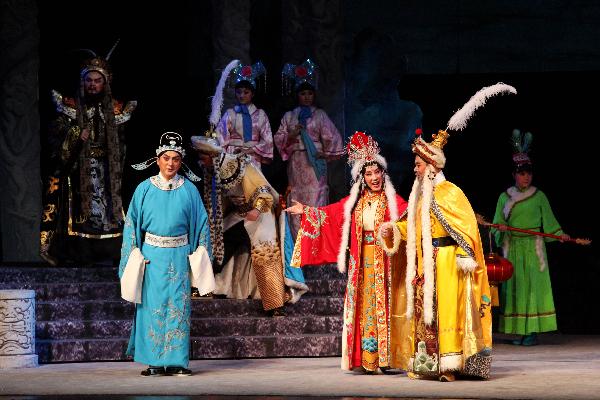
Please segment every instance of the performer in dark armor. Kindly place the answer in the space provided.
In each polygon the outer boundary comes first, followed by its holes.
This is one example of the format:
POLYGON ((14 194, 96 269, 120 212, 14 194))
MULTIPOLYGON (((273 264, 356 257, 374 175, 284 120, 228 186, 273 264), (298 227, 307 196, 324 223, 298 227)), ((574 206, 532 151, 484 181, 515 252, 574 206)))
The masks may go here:
POLYGON ((51 150, 51 172, 47 183, 41 227, 41 243, 40 254, 43 259, 54 265, 61 261, 90 263, 119 258, 124 216, 121 194, 123 163, 125 158, 124 125, 130 118, 137 104, 134 100, 125 104, 113 98, 111 88, 112 75, 108 61, 110 54, 105 58, 95 57, 85 61, 80 71, 80 89, 75 98, 64 97, 57 91, 51 92, 58 115, 51 125, 48 139, 51 150))

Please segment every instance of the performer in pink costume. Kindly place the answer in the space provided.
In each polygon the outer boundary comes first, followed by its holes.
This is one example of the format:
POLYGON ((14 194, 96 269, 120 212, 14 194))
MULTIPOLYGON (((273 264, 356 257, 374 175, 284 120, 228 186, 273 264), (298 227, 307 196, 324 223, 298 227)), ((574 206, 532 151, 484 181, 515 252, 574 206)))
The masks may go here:
MULTIPOLYGON (((314 102, 317 83, 317 68, 312 60, 308 59, 300 65, 286 64, 282 72, 282 80, 285 92, 289 93, 293 90, 297 97, 298 107, 284 115, 279 128, 274 137, 275 144, 280 153, 283 160, 288 161, 287 166, 288 183, 290 190, 288 205, 292 199, 307 205, 315 207, 323 206, 329 203, 329 189, 327 179, 327 165, 326 161, 340 158, 344 153, 342 138, 338 130, 324 111, 314 106, 314 102)), ((292 219, 292 231, 295 238, 300 225, 300 218, 295 215, 292 219)))
POLYGON ((269 120, 264 110, 257 108, 253 103, 253 99, 257 86, 257 80, 265 76, 266 70, 260 61, 252 65, 244 65, 240 63, 232 72, 235 78, 235 94, 237 103, 233 108, 229 108, 224 114, 216 127, 217 139, 219 143, 224 149, 226 153, 233 154, 244 153, 250 155, 252 164, 260 170, 262 164, 267 164, 271 162, 273 157, 273 138, 269 120))

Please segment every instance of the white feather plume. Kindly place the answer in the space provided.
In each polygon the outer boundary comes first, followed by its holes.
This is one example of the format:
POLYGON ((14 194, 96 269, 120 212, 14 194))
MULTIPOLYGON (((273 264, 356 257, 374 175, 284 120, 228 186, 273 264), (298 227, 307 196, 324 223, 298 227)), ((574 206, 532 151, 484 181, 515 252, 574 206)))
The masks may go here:
POLYGON ((220 120, 221 116, 221 111, 223 104, 223 90, 228 77, 231 70, 238 66, 241 62, 237 59, 230 62, 225 68, 222 73, 211 102, 211 113, 209 119, 210 124, 216 127, 220 120))
POLYGON ((500 82, 494 85, 482 88, 470 98, 468 102, 450 118, 446 130, 461 130, 465 128, 469 119, 471 118, 476 109, 486 104, 487 99, 498 94, 509 93, 516 94, 517 92, 514 87, 500 82))
POLYGON ((110 50, 107 54, 105 58, 105 59, 107 62, 110 58, 115 49, 119 43, 120 42, 120 38, 117 39, 117 40, 110 50))

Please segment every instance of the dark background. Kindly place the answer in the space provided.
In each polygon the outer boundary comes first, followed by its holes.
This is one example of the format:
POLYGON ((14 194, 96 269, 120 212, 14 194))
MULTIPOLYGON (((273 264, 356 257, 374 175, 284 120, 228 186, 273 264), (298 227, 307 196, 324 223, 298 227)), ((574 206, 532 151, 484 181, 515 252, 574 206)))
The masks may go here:
MULTIPOLYGON (((444 150, 447 156, 446 177, 463 189, 476 211, 492 219, 498 195, 512 184, 510 134, 514 127, 534 133, 531 156, 535 163, 534 184, 546 193, 559 221, 570 236, 595 239, 594 229, 599 224, 593 192, 598 180, 596 169, 598 157, 598 94, 600 90, 600 6, 591 1, 548 1, 544 2, 476 1, 387 1, 369 2, 360 0, 342 3, 345 84, 335 94, 344 98, 343 122, 337 126, 346 138, 356 130, 366 130, 378 139, 390 164, 398 193, 407 199, 412 182, 409 132, 396 134, 379 124, 381 118, 362 118, 364 105, 376 104, 382 87, 399 94, 398 101, 384 104, 378 113, 402 117, 408 108, 418 105, 422 113, 422 127, 427 137, 445 126, 451 115, 479 89, 500 81, 515 86, 519 95, 491 98, 486 107, 479 110, 463 132, 453 134, 444 150), (358 66, 367 74, 367 84, 376 89, 370 95, 357 94, 358 66), (373 60, 374 65, 361 64, 373 60)), ((52 88, 69 95, 77 88, 79 65, 85 54, 73 50, 84 47, 105 55, 118 37, 121 41, 110 60, 114 70, 113 93, 121 100, 138 99, 139 105, 128 126, 128 164, 142 162, 152 155, 163 130, 180 131, 185 137, 200 134, 207 128, 208 100, 215 88, 212 39, 212 7, 219 2, 172 1, 150 6, 145 2, 39 2, 40 50, 40 103, 42 149, 44 145, 44 130, 54 113, 49 93, 52 88)), ((593 246, 554 243, 547 246, 560 331, 567 333, 600 333, 600 321, 593 307, 597 302, 594 289, 600 277, 598 255, 593 246)), ((262 60, 269 72, 267 91, 255 100, 269 115, 274 132, 282 115, 292 104, 280 94, 279 70, 286 61, 282 58, 281 2, 256 0, 252 2, 250 45, 251 60, 262 60)), ((278 157, 264 172, 280 192, 286 186, 284 165, 278 157)), ((128 203, 134 187, 148 175, 130 170, 125 173, 124 203, 128 203)), ((193 156, 185 161, 198 172, 193 156)))

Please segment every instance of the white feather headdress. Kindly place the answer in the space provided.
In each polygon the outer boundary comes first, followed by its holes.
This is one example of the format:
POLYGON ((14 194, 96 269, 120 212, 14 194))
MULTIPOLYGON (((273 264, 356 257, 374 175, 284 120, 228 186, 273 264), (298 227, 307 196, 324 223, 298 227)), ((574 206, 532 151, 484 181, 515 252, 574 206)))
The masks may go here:
POLYGON ((433 139, 430 143, 426 142, 420 135, 420 129, 418 130, 416 138, 412 146, 413 152, 421 157, 422 159, 440 169, 444 168, 446 160, 442 149, 447 142, 449 135, 448 130, 459 131, 465 128, 469 120, 474 114, 476 110, 486 104, 487 99, 496 95, 503 94, 516 94, 517 92, 514 87, 501 82, 481 89, 472 96, 450 119, 445 130, 441 130, 436 134, 432 135, 433 139))
POLYGON ((446 130, 455 130, 459 131, 465 128, 469 119, 473 116, 475 111, 486 103, 487 99, 496 95, 508 93, 515 94, 517 93, 516 89, 512 86, 500 82, 491 86, 485 87, 481 89, 472 96, 467 103, 452 116, 449 121, 446 130))
POLYGON ((240 60, 232 60, 223 70, 219 81, 215 90, 215 94, 212 98, 211 105, 211 112, 209 118, 210 123, 213 128, 217 126, 220 120, 221 116, 221 112, 223 104, 223 93, 227 79, 228 79, 230 72, 240 64, 240 60))

